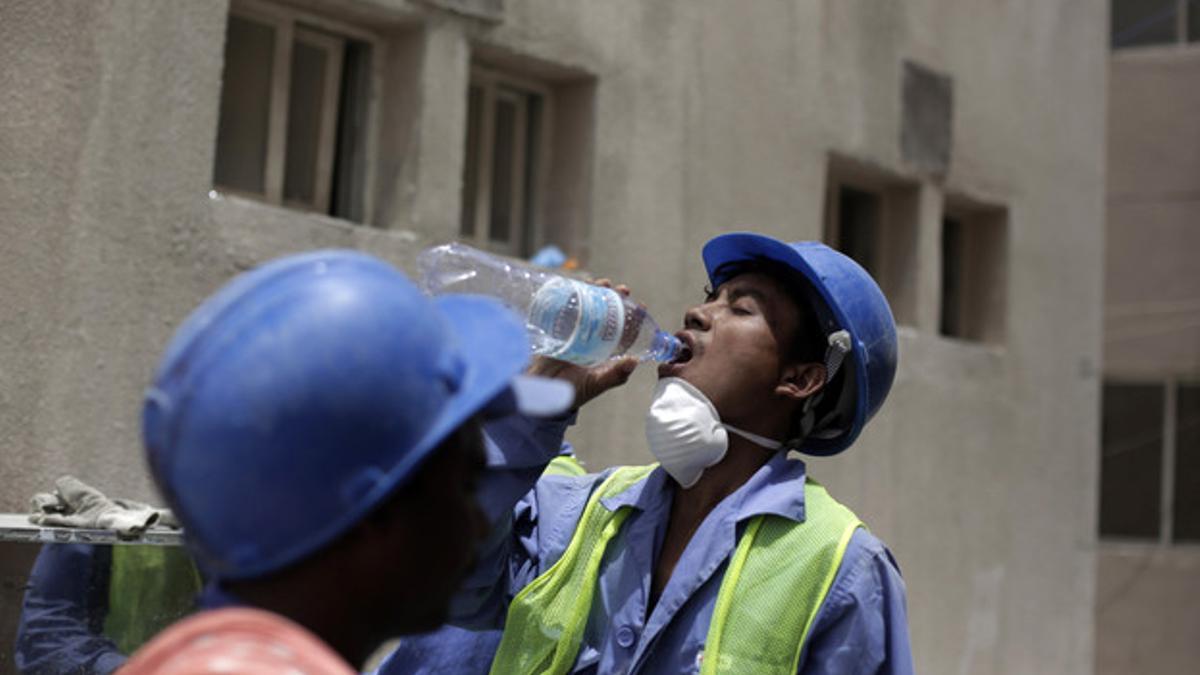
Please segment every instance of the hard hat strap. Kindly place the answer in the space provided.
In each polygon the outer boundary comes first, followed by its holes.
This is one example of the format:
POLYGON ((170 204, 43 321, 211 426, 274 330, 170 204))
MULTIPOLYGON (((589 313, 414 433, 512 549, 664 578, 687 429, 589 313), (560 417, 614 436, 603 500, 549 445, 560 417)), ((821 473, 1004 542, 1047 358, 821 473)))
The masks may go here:
MULTIPOLYGON (((798 448, 814 431, 818 437, 823 437, 825 425, 837 417, 837 410, 825 415, 818 424, 816 411, 825 394, 825 388, 805 400, 802 410, 800 433, 798 437, 787 442, 784 446, 790 449, 798 448)), ((825 372, 825 385, 829 384, 841 369, 846 357, 852 350, 852 339, 848 330, 842 329, 830 334, 827 339, 828 343, 824 358, 825 372)), ((843 430, 837 429, 830 435, 835 436, 843 430)))

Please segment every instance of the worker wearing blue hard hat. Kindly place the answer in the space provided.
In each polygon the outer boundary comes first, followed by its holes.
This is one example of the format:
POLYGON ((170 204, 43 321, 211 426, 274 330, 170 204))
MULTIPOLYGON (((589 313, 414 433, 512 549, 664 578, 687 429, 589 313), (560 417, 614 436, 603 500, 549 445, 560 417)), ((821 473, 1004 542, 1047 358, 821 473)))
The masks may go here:
POLYGON ((134 654, 123 673, 209 672, 352 673, 385 638, 437 628, 487 526, 473 490, 488 448, 481 427, 491 419, 511 418, 516 428, 496 431, 513 446, 537 416, 559 413, 570 404, 573 393, 564 383, 521 375, 530 357, 524 326, 495 301, 472 297, 427 298, 397 269, 371 256, 349 251, 322 251, 283 258, 241 275, 198 307, 179 329, 165 352, 144 401, 143 430, 147 459, 156 484, 184 526, 190 550, 213 580, 200 598, 206 610, 171 627, 134 654))
MULTIPOLYGON (((683 314, 681 358, 660 367, 658 384, 646 417, 646 444, 659 463, 643 467, 620 467, 582 477, 539 476, 540 468, 554 456, 572 416, 542 421, 536 428, 542 444, 496 443, 503 460, 493 463, 484 481, 490 491, 489 516, 499 525, 453 605, 453 622, 471 628, 504 627, 491 673, 912 673, 903 581, 892 555, 856 516, 807 475, 805 463, 788 451, 829 456, 849 448, 885 402, 897 369, 897 340, 893 316, 877 284, 853 260, 817 242, 788 243, 748 232, 717 236, 705 245, 702 256, 710 283, 703 300, 683 314)), ((530 371, 565 379, 577 388, 576 408, 623 381, 637 364, 629 359, 587 368, 542 359, 530 371)), ((425 664, 424 673, 453 663, 453 655, 443 651, 444 664, 425 664)))

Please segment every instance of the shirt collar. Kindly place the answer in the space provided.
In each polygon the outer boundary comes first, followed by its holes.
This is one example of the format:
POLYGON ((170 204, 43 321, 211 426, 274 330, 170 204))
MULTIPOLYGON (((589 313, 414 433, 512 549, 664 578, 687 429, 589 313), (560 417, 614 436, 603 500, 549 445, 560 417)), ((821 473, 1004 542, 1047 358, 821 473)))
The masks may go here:
POLYGON ((649 510, 655 503, 670 497, 666 489, 668 485, 665 481, 669 479, 665 471, 656 464, 654 469, 647 476, 619 494, 602 499, 601 503, 608 510, 615 511, 622 507, 630 507, 639 511, 649 510))
POLYGON ((798 522, 805 522, 805 511, 804 486, 806 478, 806 466, 802 460, 788 457, 788 452, 781 451, 775 453, 769 461, 762 467, 739 489, 731 497, 738 496, 740 503, 736 508, 735 518, 737 522, 759 515, 772 514, 798 522))
MULTIPOLYGON (((747 482, 726 498, 735 510, 735 523, 761 514, 773 514, 798 522, 805 521, 804 483, 806 476, 806 467, 802 460, 788 457, 787 452, 776 452, 747 482)), ((661 467, 656 467, 648 476, 621 493, 601 500, 602 504, 612 512, 624 506, 644 512, 661 501, 670 499, 668 476, 661 467)))

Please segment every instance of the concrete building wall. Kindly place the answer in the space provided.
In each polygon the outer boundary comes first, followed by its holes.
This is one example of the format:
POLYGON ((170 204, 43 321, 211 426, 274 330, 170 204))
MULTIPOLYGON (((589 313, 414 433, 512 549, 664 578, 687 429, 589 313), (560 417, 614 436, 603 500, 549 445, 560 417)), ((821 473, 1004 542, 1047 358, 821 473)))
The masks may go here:
POLYGON ((1125 675, 1133 673, 1185 673, 1194 671, 1200 652, 1196 639, 1200 616, 1200 553, 1193 548, 1182 550, 1106 543, 1102 545, 1097 567, 1095 672, 1099 675, 1125 675))
MULTIPOLYGON (((1194 383, 1200 380, 1200 275, 1194 262, 1200 247, 1200 108, 1200 47, 1174 45, 1116 51, 1110 61, 1107 245, 1105 299, 1104 368, 1106 377, 1118 381, 1156 384, 1169 380, 1194 383)), ((1200 660, 1200 644, 1194 639, 1200 627, 1200 553, 1193 544, 1102 542, 1098 561, 1096 611, 1096 673, 1190 672, 1200 660)), ((1177 447, 1178 453, 1195 451, 1177 447)))
POLYGON ((1200 275, 1196 271, 1196 252, 1200 250, 1200 98, 1200 46, 1172 46, 1119 51, 1113 54, 1110 67, 1108 204, 1105 309, 1105 373, 1135 379, 1181 376, 1200 377, 1200 275))
MULTIPOLYGON (((229 275, 269 256, 319 246, 352 246, 374 251, 408 268, 418 247, 457 234, 467 80, 472 59, 517 69, 556 86, 591 81, 573 102, 593 106, 583 188, 586 205, 558 205, 589 270, 627 282, 665 325, 675 327, 704 284, 698 249, 718 232, 746 227, 788 239, 821 238, 832 156, 837 171, 865 172, 900 193, 895 249, 905 253, 888 271, 904 303, 900 371, 889 403, 853 450, 842 457, 811 462, 812 471, 891 545, 905 574, 917 667, 923 673, 1080 673, 1091 672, 1098 380, 1100 358, 1106 2, 1067 0, 998 3, 976 0, 590 3, 308 0, 299 6, 372 27, 389 46, 374 211, 369 228, 233 198, 210 198, 226 7, 221 3, 15 1, 0 7, 0 92, 0 224, 0 438, 4 438, 0 509, 13 510, 62 472, 74 472, 113 492, 151 496, 137 447, 139 395, 175 323, 229 275), (997 207, 1006 214, 1005 335, 990 344, 939 337, 941 220, 946 197, 997 207), (910 162, 901 149, 905 60, 950 77, 953 95, 947 167, 910 162)), ((590 404, 570 437, 591 467, 650 460, 639 430, 654 376, 644 367, 626 388, 590 404)))

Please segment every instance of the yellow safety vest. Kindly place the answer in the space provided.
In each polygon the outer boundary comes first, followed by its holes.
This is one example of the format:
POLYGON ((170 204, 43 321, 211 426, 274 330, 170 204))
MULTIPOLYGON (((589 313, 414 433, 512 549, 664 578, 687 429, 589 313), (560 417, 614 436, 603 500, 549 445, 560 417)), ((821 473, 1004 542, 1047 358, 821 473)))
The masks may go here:
MULTIPOLYGON (((863 524, 851 511, 833 499, 822 486, 810 480, 805 485, 805 520, 802 524, 775 515, 760 515, 751 520, 740 540, 722 580, 707 635, 701 673, 797 673, 800 654, 815 617, 832 584, 852 534, 863 524)), ((607 546, 632 510, 626 506, 610 512, 601 501, 621 493, 643 480, 656 465, 618 468, 589 498, 571 541, 560 559, 516 595, 510 606, 503 637, 490 671, 495 674, 567 674, 576 660, 598 581, 599 567, 607 546)))
POLYGON ((201 578, 186 549, 176 546, 138 545, 114 545, 112 552, 111 576, 109 582, 109 606, 104 625, 104 634, 112 639, 122 653, 130 654, 160 631, 192 610, 195 599, 202 586, 201 578))
POLYGON ((542 475, 577 476, 582 476, 587 474, 586 470, 573 455, 559 455, 551 460, 544 471, 542 475))

